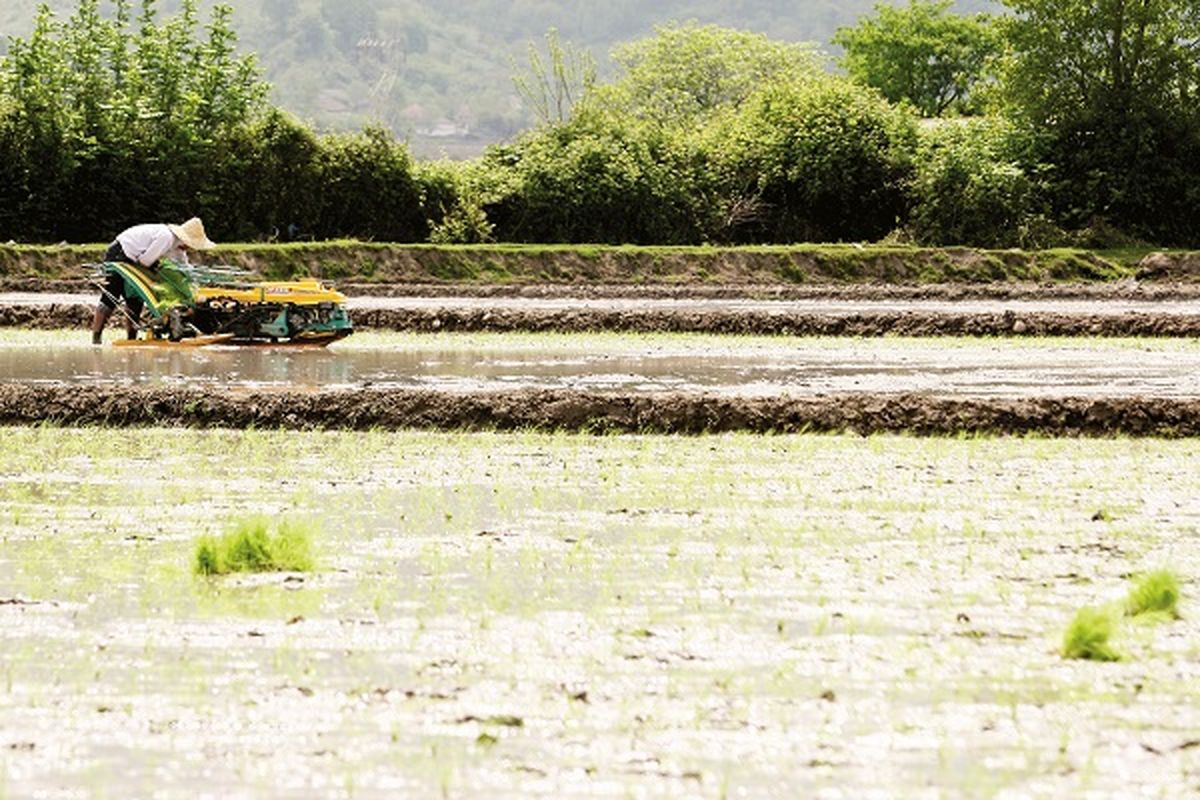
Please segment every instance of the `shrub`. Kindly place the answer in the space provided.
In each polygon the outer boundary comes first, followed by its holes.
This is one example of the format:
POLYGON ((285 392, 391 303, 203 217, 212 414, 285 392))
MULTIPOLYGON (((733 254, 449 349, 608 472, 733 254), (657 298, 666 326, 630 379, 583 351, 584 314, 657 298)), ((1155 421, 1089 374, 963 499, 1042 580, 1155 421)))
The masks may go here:
POLYGON ((1200 133, 1194 123, 1170 119, 1158 110, 1143 110, 1135 114, 1123 109, 1086 117, 1044 135, 1042 159, 1055 165, 1052 198, 1055 215, 1070 229, 1091 227, 1098 218, 1129 236, 1163 245, 1196 247, 1200 240, 1197 210, 1200 205, 1200 133))
POLYGON ((1044 209, 1039 185, 1013 155, 1016 145, 1011 127, 995 119, 964 119, 937 122, 926 126, 922 131, 910 193, 910 224, 914 237, 921 243, 931 245, 970 245, 987 247, 1044 246, 1057 243, 1050 241, 1022 241, 1023 236, 1047 235, 1048 231, 1039 215, 1044 209))
POLYGON ((500 239, 514 241, 664 244, 695 242, 699 234, 689 203, 691 192, 689 175, 672 149, 672 137, 659 129, 627 119, 585 113, 566 124, 545 127, 530 134, 512 147, 494 149, 484 161, 506 192, 485 206, 500 239))
POLYGON ((753 94, 741 109, 727 115, 708 135, 706 148, 720 177, 726 204, 739 200, 757 205, 757 210, 727 232, 735 240, 788 242, 809 241, 875 240, 893 230, 904 209, 905 193, 916 138, 915 123, 909 112, 892 107, 874 91, 837 78, 827 77, 776 82, 753 94))
POLYGON ((494 226, 483 208, 485 196, 489 196, 486 171, 481 161, 467 162, 436 161, 418 164, 414 174, 420 190, 422 212, 429 230, 429 242, 441 244, 468 244, 492 241, 494 226))
POLYGON ((256 517, 239 522, 232 531, 220 537, 205 536, 198 541, 195 552, 194 573, 201 575, 221 575, 240 572, 310 571, 315 567, 311 552, 311 533, 309 527, 293 522, 280 522, 274 535, 270 533, 270 523, 264 518, 256 517))
POLYGON ((322 138, 320 158, 321 192, 321 216, 315 233, 318 238, 354 237, 398 242, 423 241, 427 234, 427 226, 422 212, 419 188, 414 178, 411 160, 406 146, 395 141, 386 130, 370 126, 361 133, 332 135, 322 138))
POLYGON ((323 143, 308 128, 286 113, 273 110, 262 119, 239 129, 217 144, 208 191, 202 197, 202 212, 218 238, 248 240, 263 237, 286 240, 312 234, 321 217, 324 200, 321 184, 320 161, 323 143))

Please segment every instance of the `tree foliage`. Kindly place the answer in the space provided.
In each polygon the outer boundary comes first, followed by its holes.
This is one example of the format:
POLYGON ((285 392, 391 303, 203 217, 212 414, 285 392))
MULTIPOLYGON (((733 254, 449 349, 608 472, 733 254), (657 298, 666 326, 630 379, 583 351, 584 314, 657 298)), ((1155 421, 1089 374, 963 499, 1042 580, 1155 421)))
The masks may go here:
POLYGON ((1163 108, 1176 117, 1200 115, 1195 103, 1200 77, 1200 7, 1192 0, 1098 0, 1086 3, 1069 0, 1003 0, 1014 13, 1005 23, 1005 33, 1011 50, 1004 88, 1014 107, 1036 124, 1055 126, 1099 112, 1137 114, 1149 108, 1163 108))
POLYGON ((624 72, 618 79, 598 89, 588 100, 591 105, 659 125, 682 125, 701 120, 718 109, 738 105, 757 89, 772 82, 813 76, 821 71, 824 58, 811 46, 780 42, 752 32, 689 23, 656 28, 656 35, 620 45, 613 50, 613 59, 624 72))
POLYGON ((1044 195, 1038 179, 1024 164, 1022 136, 1012 125, 996 118, 970 118, 944 121, 923 128, 916 156, 914 174, 910 189, 910 230, 919 242, 938 245, 971 245, 992 247, 1041 246, 1048 243, 1037 238, 1046 228, 1042 199, 1044 195))
POLYGON ((514 68, 513 82, 515 88, 539 124, 562 123, 567 121, 573 108, 596 84, 597 70, 595 60, 589 52, 561 39, 556 29, 551 28, 545 36, 547 54, 544 58, 538 48, 531 43, 528 49, 528 67, 525 71, 514 68))
POLYGON ((973 113, 979 109, 974 96, 975 87, 988 79, 989 64, 999 54, 1001 42, 992 17, 984 12, 969 17, 952 13, 953 0, 909 0, 907 7, 897 8, 885 3, 876 4, 874 16, 862 18, 855 26, 840 28, 831 40, 845 51, 840 63, 855 80, 878 89, 892 102, 909 101, 924 117, 936 117, 951 113, 973 113))
POLYGON ((875 239, 898 226, 904 211, 905 186, 910 170, 915 137, 915 121, 904 111, 891 106, 874 91, 835 77, 772 83, 751 96, 743 109, 710 134, 716 138, 713 160, 726 186, 723 195, 730 208, 731 235, 738 240, 779 242, 875 239))
MULTIPOLYGON (((1015 13, 998 26, 1006 45, 996 89, 1004 117, 917 123, 918 94, 948 113, 969 111, 960 90, 939 81, 962 78, 938 54, 888 49, 868 35, 862 50, 930 69, 905 73, 910 92, 894 104, 852 68, 848 78, 830 76, 814 48, 699 23, 667 26, 617 49, 618 74, 606 83, 594 82, 587 59, 553 34, 524 85, 542 112, 542 124, 469 164, 414 164, 406 145, 377 125, 349 134, 319 134, 287 113, 270 107, 254 58, 238 55, 230 8, 217 5, 201 23, 198 0, 178 0, 175 15, 163 15, 153 0, 75 0, 75 11, 62 20, 43 7, 28 38, 13 38, 0 64, 0 239, 97 241, 132 223, 202 214, 218 238, 339 237, 392 240, 677 243, 875 239, 901 227, 923 242, 943 244, 1049 244, 1075 230, 1118 228, 1170 245, 1200 242, 1200 129, 1196 102, 1200 13, 1186 0, 1007 0, 1015 13)), ((908 20, 892 47, 927 45, 913 20, 942 24, 952 16, 942 0, 912 0, 907 9, 884 10, 854 33, 883 32, 882 21, 908 20)), ((333 40, 382 10, 374 4, 325 4, 314 35, 333 40)), ((281 14, 316 8, 310 0, 271 0, 281 14)), ((433 47, 414 19, 405 43, 433 47)), ((361 39, 387 49, 400 40, 361 39)))
POLYGON ((4 97, 0 134, 6 153, 5 220, 22 222, 25 237, 51 234, 76 239, 94 231, 97 214, 113 220, 135 219, 153 211, 155 216, 184 214, 195 205, 190 184, 207 163, 206 151, 263 110, 267 87, 259 78, 253 57, 236 56, 228 6, 218 6, 202 33, 197 17, 195 0, 184 0, 179 14, 160 23, 154 0, 143 0, 135 23, 130 0, 116 0, 112 18, 101 16, 100 0, 79 0, 77 10, 63 22, 42 6, 29 39, 13 39, 0 68, 0 96, 4 97))
MULTIPOLYGON (((477 148, 511 137, 537 120, 521 105, 513 102, 512 59, 524 62, 528 41, 539 41, 548 28, 598 56, 601 78, 613 74, 605 56, 616 43, 645 36, 654 26, 675 20, 736 27, 765 34, 777 40, 827 42, 836 27, 854 23, 876 0, 740 0, 736 4, 715 0, 610 0, 604 3, 552 2, 541 0, 305 0, 236 0, 233 21, 243 46, 260 54, 265 76, 274 85, 271 101, 324 130, 353 130, 372 122, 386 123, 397 136, 410 138, 416 151, 438 155, 446 144, 429 130, 444 120, 466 127, 477 148)), ((0 34, 28 35, 38 0, 1 0, 0 34)), ((989 7, 989 0, 959 0, 955 8, 967 12, 989 7)), ((74 6, 76 0, 47 0, 59 14, 74 6)), ((173 14, 179 0, 159 0, 173 14)), ((205 14, 214 0, 200 0, 205 14)))
POLYGON ((882 235, 895 227, 903 212, 904 188, 914 139, 913 122, 907 114, 892 107, 874 91, 822 73, 818 55, 806 47, 773 42, 762 36, 707 26, 685 25, 660 28, 654 36, 625 45, 619 57, 628 71, 586 96, 568 122, 533 131, 513 146, 494 151, 488 160, 509 190, 486 207, 500 237, 524 240, 673 243, 741 241, 795 241, 815 238, 864 239, 882 235))
POLYGON ((698 237, 689 203, 689 184, 671 150, 670 139, 654 129, 627 118, 592 114, 579 116, 564 124, 552 126, 533 132, 512 147, 494 149, 484 160, 509 191, 491 201, 487 209, 503 239, 518 241, 600 242, 611 243, 690 243, 698 237))
POLYGON ((230 7, 218 4, 202 27, 195 0, 181 0, 178 14, 162 19, 155 0, 142 0, 136 10, 129 0, 116 0, 105 10, 99 0, 79 0, 76 11, 64 21, 42 6, 29 39, 13 38, 0 67, 0 238, 102 240, 131 223, 204 215, 216 235, 263 236, 294 234, 408 239, 424 237, 425 227, 407 149, 382 130, 368 130, 361 134, 318 137, 291 118, 266 106, 267 86, 261 79, 254 57, 237 55, 230 7))
POLYGON ((1087 4, 1070 0, 1004 0, 1014 13, 1005 26, 1010 49, 1003 85, 1011 114, 1042 134, 1042 158, 1057 169, 1054 196, 1057 215, 1070 226, 1086 225, 1099 218, 1166 243, 1196 241, 1200 195, 1200 108, 1196 105, 1200 74, 1200 7, 1192 0, 1099 0, 1087 4))

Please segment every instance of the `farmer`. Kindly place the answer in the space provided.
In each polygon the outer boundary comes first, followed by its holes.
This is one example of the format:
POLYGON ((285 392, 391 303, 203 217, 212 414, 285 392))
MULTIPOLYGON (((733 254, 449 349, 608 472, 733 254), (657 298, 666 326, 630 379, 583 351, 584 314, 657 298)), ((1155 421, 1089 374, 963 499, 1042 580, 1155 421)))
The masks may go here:
MULTIPOLYGON (((156 223, 136 225, 121 232, 104 254, 104 262, 120 262, 156 270, 161 259, 166 258, 181 264, 188 264, 187 252, 207 250, 215 246, 207 237, 201 219, 193 218, 180 225, 156 223)), ((101 344, 104 326, 112 314, 118 299, 124 299, 129 317, 127 324, 127 334, 130 339, 136 338, 137 325, 144 303, 140 297, 127 295, 124 279, 115 271, 109 275, 94 315, 91 329, 93 344, 101 344)))

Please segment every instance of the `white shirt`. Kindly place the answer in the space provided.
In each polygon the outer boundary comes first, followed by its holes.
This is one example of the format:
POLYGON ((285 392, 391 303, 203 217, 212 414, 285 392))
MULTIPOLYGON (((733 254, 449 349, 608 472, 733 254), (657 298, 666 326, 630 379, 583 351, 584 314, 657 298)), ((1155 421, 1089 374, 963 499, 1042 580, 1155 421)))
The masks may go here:
POLYGON ((164 257, 181 264, 188 264, 188 257, 168 225, 159 223, 137 225, 127 229, 119 234, 116 239, 127 257, 146 267, 151 267, 164 257))

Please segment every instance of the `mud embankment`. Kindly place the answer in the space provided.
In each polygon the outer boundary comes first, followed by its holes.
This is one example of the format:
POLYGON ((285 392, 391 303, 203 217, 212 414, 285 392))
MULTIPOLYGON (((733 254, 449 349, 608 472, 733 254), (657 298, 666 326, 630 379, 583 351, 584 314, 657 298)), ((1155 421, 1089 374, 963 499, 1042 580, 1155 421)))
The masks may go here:
POLYGON ((365 309, 354 312, 354 325, 364 329, 423 332, 513 332, 520 331, 577 333, 605 331, 639 333, 691 333, 714 334, 871 337, 880 336, 1051 336, 1180 337, 1200 335, 1200 315, 1128 313, 1124 314, 1076 314, 1049 312, 946 313, 933 311, 895 310, 840 314, 803 312, 739 310, 596 309, 592 308, 523 310, 474 308, 441 308, 437 309, 365 309))
POLYGON ((0 305, 0 327, 26 328, 44 330, 79 328, 87 327, 91 322, 95 306, 75 304, 52 304, 48 305, 0 305))
MULTIPOLYGON (((338 283, 336 287, 350 297, 400 298, 501 298, 615 300, 729 300, 796 301, 814 300, 869 301, 1042 300, 1142 301, 1200 300, 1200 283, 1164 283, 1123 280, 1104 283, 1028 283, 1008 282, 909 284, 675 284, 515 284, 493 285, 469 284, 384 284, 338 283)), ((51 288, 5 289, 0 279, 0 291, 67 291, 51 288)))
MULTIPOLYGON (((795 301, 818 300, 851 301, 1062 300, 1119 301, 1183 301, 1200 299, 1200 283, 1121 281, 1097 283, 1034 283, 1010 282, 909 284, 757 284, 739 283, 717 284, 700 283, 670 284, 570 284, 378 283, 335 282, 335 287, 351 298, 416 298, 638 300, 728 300, 795 301)), ((87 280, 47 280, 39 278, 0 278, 0 293, 69 294, 99 294, 87 280)))
MULTIPOLYGON (((528 309, 446 306, 435 308, 381 308, 355 310, 351 317, 357 329, 414 332, 550 332, 573 333, 602 332, 820 336, 1041 336, 1192 337, 1200 335, 1200 314, 1177 314, 1134 312, 1114 314, 1012 311, 982 313, 915 310, 885 310, 843 313, 780 310, 613 308, 538 308, 528 309)), ((78 304, 0 305, 0 326, 39 329, 86 328, 91 319, 92 307, 78 304)))
POLYGON ((1179 437, 1200 435, 1200 400, 1131 397, 1098 399, 1072 397, 1021 399, 967 399, 911 394, 847 394, 811 397, 733 397, 696 393, 666 393, 650 395, 595 393, 567 390, 511 390, 465 393, 425 390, 373 390, 310 392, 217 392, 169 388, 138 388, 0 384, 0 424, 23 425, 175 426, 236 428, 327 429, 555 430, 589 432, 694 434, 739 431, 760 433, 813 432, 905 432, 930 435, 962 433, 1179 437))
MULTIPOLYGON (((749 284, 878 283, 1112 281, 1131 276, 1133 269, 1084 250, 1021 251, 876 245, 809 245, 746 247, 632 247, 581 245, 503 245, 441 246, 351 242, 301 242, 282 244, 228 244, 206 254, 205 263, 226 263, 272 278, 308 275, 345 282, 364 283, 598 284, 603 283, 749 284)), ((84 277, 82 265, 102 258, 103 245, 62 245, 52 246, 0 245, 0 276, 10 279, 70 280, 84 277)))

